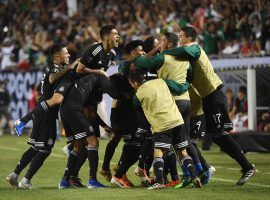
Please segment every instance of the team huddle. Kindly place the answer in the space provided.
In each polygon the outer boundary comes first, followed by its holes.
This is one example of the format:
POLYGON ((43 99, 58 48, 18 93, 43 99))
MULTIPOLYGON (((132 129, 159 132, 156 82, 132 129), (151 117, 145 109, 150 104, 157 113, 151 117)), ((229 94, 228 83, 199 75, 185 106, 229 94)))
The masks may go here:
POLYGON ((233 128, 228 115, 226 97, 222 89, 222 82, 215 72, 205 52, 196 42, 197 32, 191 27, 187 27, 181 30, 179 35, 168 31, 158 40, 151 36, 144 41, 138 40, 130 41, 126 46, 127 60, 119 65, 118 73, 108 76, 106 71, 117 56, 113 49, 119 45, 119 34, 113 25, 102 26, 100 31, 101 43, 85 44, 83 56, 70 65, 68 49, 60 44, 55 44, 51 49, 52 63, 47 67, 42 80, 41 95, 39 102, 33 110, 19 120, 15 121, 15 131, 19 136, 23 134, 23 129, 29 121, 33 119, 33 128, 28 143, 30 147, 22 156, 14 171, 6 178, 10 185, 16 188, 32 189, 31 179, 39 169, 50 154, 54 145, 56 137, 56 121, 59 111, 65 132, 70 152, 64 173, 59 183, 59 189, 85 187, 78 176, 80 170, 85 161, 89 160, 89 179, 86 188, 107 188, 97 180, 99 156, 98 155, 100 131, 98 126, 102 126, 107 133, 112 135, 106 147, 103 162, 100 173, 107 181, 121 188, 131 188, 134 184, 127 178, 127 172, 131 166, 138 162, 135 172, 141 179, 141 184, 149 189, 160 189, 168 187, 182 188, 191 185, 198 188, 209 183, 213 172, 211 167, 203 157, 197 145, 198 139, 208 134, 218 146, 242 167, 242 175, 236 185, 244 185, 255 173, 255 166, 248 161, 240 147, 227 132, 233 128), (110 120, 111 126, 107 125, 97 113, 97 106, 101 102, 104 92, 113 98, 110 120), (113 174, 110 167, 110 162, 121 138, 125 139, 121 156, 113 174), (18 178, 23 169, 29 164, 29 170, 18 184, 18 178), (179 177, 177 169, 177 164, 181 167, 183 176, 179 177), (154 171, 154 176, 149 175, 151 166, 154 171), (171 180, 167 178, 170 173, 171 180))

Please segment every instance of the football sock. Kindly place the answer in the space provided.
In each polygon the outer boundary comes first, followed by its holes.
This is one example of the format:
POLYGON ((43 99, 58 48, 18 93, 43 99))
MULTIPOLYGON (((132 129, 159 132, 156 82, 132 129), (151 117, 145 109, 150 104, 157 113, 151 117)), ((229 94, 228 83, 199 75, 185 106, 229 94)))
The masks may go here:
POLYGON ((31 180, 32 178, 35 174, 40 168, 43 164, 47 157, 50 155, 51 151, 43 150, 41 152, 41 150, 37 152, 32 160, 29 168, 25 176, 26 179, 31 180))
POLYGON ((242 168, 244 170, 248 170, 252 168, 252 165, 247 159, 238 143, 236 143, 235 139, 234 141, 231 135, 227 134, 220 137, 215 137, 213 140, 221 149, 231 157, 237 161, 242 168))
POLYGON ((109 141, 107 145, 105 150, 104 159, 102 167, 102 169, 106 170, 110 169, 110 163, 113 156, 115 152, 115 150, 119 143, 121 138, 119 137, 113 137, 112 140, 109 141))
POLYGON ((97 176, 98 163, 99 159, 98 152, 98 147, 94 147, 89 145, 87 147, 87 155, 89 163, 90 170, 89 171, 89 179, 93 179, 95 180, 97 179, 96 175, 97 176))
POLYGON ((31 147, 26 151, 25 151, 17 165, 14 171, 14 173, 18 174, 19 175, 24 168, 29 164, 35 155, 35 154, 39 151, 34 148, 35 147, 31 147))

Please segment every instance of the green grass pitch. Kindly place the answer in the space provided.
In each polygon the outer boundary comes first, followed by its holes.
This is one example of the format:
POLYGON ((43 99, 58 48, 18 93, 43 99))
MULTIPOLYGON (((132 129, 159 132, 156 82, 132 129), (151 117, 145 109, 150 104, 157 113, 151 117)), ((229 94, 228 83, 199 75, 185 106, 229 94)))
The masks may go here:
MULTIPOLYGON (((237 163, 219 150, 215 145, 210 152, 202 152, 210 164, 216 167, 216 171, 211 182, 200 189, 193 188, 175 189, 171 188, 162 190, 154 190, 149 191, 144 188, 139 187, 139 180, 134 174, 134 166, 129 170, 128 175, 129 179, 137 186, 132 189, 122 189, 112 186, 98 175, 99 180, 110 187, 107 189, 98 190, 86 189, 71 189, 61 190, 57 189, 58 182, 63 174, 67 158, 61 149, 65 144, 64 139, 57 142, 51 156, 45 162, 43 166, 33 178, 32 182, 35 189, 31 190, 14 190, 5 180, 6 176, 11 173, 24 151, 28 148, 26 136, 18 137, 8 135, 0 137, 0 200, 38 200, 42 199, 46 200, 53 199, 62 200, 99 199, 119 200, 122 199, 128 200, 133 199, 160 199, 164 200, 169 199, 173 200, 177 199, 186 200, 204 200, 208 199, 244 200, 250 199, 251 200, 258 199, 263 200, 270 199, 270 154, 263 154, 253 153, 246 155, 256 166, 258 171, 254 177, 245 185, 240 187, 235 184, 241 175, 239 171, 240 169, 237 163)), ((81 171, 80 176, 86 185, 88 178, 88 162, 86 162, 81 171)), ((99 159, 100 157, 99 167, 101 165, 107 140, 100 140, 99 159)), ((112 165, 114 165, 119 159, 123 143, 117 148, 112 165)), ((20 180, 26 171, 21 172, 20 180)))

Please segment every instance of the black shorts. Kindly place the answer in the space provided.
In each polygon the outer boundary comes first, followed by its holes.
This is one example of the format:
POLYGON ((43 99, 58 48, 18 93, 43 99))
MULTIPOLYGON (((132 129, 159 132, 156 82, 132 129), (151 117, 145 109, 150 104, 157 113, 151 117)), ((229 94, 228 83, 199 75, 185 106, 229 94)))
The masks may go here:
POLYGON ((85 138, 89 136, 95 135, 94 127, 87 118, 84 112, 83 104, 82 99, 80 94, 74 86, 73 88, 71 88, 68 96, 63 103, 60 110, 61 117, 65 131, 66 135, 66 143, 70 143, 75 140, 79 140, 85 138))
POLYGON ((202 99, 203 109, 205 117, 206 127, 206 133, 213 134, 215 134, 215 136, 226 134, 225 131, 233 130, 232 129, 232 124, 231 122, 228 114, 227 101, 226 97, 224 93, 221 89, 218 89, 206 97, 202 99))
POLYGON ((55 90, 55 93, 58 93, 65 97, 68 92, 75 83, 75 79, 76 80, 71 74, 72 73, 67 73, 61 80, 59 84, 57 84, 57 86, 55 90))
POLYGON ((181 125, 174 128, 163 132, 155 133, 153 135, 154 148, 159 148, 170 149, 172 145, 176 151, 186 149, 189 145, 188 140, 180 133, 182 132, 181 129, 185 127, 182 125, 181 125))
POLYGON ((182 128, 181 129, 181 142, 189 141, 190 135, 189 137, 190 125, 190 118, 191 108, 191 104, 189 100, 177 100, 175 101, 179 111, 181 114, 184 121, 184 124, 182 128))
POLYGON ((202 115, 196 116, 190 119, 190 142, 192 142, 197 143, 197 139, 199 138, 203 138, 203 135, 204 137, 206 131, 205 124, 205 118, 203 114, 202 115))
POLYGON ((49 111, 38 116, 33 119, 33 128, 29 139, 27 143, 40 150, 49 150, 53 148, 55 141, 57 132, 56 127, 56 119, 55 114, 49 111))

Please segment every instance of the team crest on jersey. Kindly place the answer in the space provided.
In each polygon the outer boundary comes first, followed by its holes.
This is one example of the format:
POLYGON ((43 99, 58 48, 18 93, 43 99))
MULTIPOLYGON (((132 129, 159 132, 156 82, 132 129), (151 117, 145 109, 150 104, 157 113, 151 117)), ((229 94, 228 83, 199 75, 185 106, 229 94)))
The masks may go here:
POLYGON ((102 63, 101 59, 98 63, 99 64, 101 65, 102 63))
POLYGON ((63 87, 65 86, 63 86, 58 89, 60 90, 58 91, 63 92, 65 88, 63 87))

